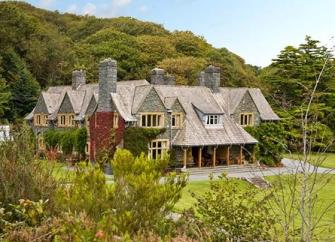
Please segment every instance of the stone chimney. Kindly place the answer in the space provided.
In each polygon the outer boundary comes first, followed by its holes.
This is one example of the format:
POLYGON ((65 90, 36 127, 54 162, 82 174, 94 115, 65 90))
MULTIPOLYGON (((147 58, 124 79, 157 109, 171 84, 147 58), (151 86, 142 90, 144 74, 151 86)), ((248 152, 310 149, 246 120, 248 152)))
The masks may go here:
POLYGON ((221 68, 210 65, 204 71, 199 74, 199 79, 198 77, 199 85, 201 86, 205 86, 209 88, 214 92, 219 92, 220 82, 220 69, 221 68))
POLYGON ((156 85, 175 85, 175 80, 174 76, 167 74, 166 76, 165 73, 164 69, 156 68, 154 68, 151 72, 151 84, 156 85))
POLYGON ((100 62, 99 67, 99 92, 98 107, 97 111, 100 112, 112 112, 111 92, 112 93, 116 93, 117 85, 117 63, 114 59, 109 58, 100 62))
POLYGON ((72 72, 72 88, 73 90, 77 90, 79 86, 86 84, 86 82, 85 71, 81 70, 76 70, 72 72))

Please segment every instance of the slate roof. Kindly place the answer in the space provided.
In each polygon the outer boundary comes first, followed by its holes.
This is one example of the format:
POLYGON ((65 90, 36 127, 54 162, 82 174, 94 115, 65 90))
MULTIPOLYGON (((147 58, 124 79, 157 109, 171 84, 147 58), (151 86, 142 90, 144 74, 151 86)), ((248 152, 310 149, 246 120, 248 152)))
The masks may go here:
MULTIPOLYGON (((216 145, 239 144, 248 144, 257 143, 257 141, 239 125, 229 117, 235 110, 245 94, 249 93, 258 109, 262 120, 278 120, 279 118, 272 110, 270 106, 259 89, 253 88, 219 88, 219 93, 213 93, 209 88, 202 86, 153 85, 144 80, 136 80, 132 81, 123 81, 117 82, 117 93, 111 93, 111 97, 114 106, 126 122, 137 122, 136 114, 151 90, 155 90, 164 105, 166 109, 170 109, 177 100, 186 113, 182 129, 179 130, 173 139, 173 146, 195 146, 216 145), (213 114, 222 115, 223 119, 222 124, 210 128, 205 126, 200 116, 199 112, 205 114, 213 114)), ((72 90, 72 86, 60 86, 50 87, 47 91, 42 93, 49 112, 49 119, 56 119, 58 111, 66 95, 68 96, 76 116, 75 120, 83 120, 92 99, 98 100, 98 83, 81 85, 77 90, 72 90)), ((26 116, 26 119, 32 119, 35 108, 31 113, 26 116)))
POLYGON ((273 111, 271 107, 265 98, 260 89, 256 88, 231 88, 219 87, 220 93, 215 93, 213 94, 220 105, 228 114, 233 114, 238 106, 242 99, 246 94, 248 92, 252 98, 260 114, 261 119, 265 121, 276 120, 281 120, 273 111))

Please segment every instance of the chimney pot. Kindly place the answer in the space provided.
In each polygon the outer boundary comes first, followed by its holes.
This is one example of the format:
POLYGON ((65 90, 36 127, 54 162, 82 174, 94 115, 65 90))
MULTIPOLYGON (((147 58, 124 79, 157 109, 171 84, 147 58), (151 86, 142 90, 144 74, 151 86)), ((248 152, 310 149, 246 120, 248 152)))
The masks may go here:
POLYGON ((219 92, 220 82, 220 68, 212 65, 209 65, 206 69, 199 74, 199 78, 198 78, 200 87, 201 86, 205 86, 209 88, 214 92, 219 92))
POLYGON ((99 93, 98 108, 98 112, 112 112, 112 111, 111 93, 116 93, 117 89, 117 61, 110 58, 104 60, 99 63, 99 93))
POLYGON ((86 82, 85 71, 81 70, 76 70, 72 72, 72 88, 73 90, 77 90, 80 86, 86 84, 86 82))

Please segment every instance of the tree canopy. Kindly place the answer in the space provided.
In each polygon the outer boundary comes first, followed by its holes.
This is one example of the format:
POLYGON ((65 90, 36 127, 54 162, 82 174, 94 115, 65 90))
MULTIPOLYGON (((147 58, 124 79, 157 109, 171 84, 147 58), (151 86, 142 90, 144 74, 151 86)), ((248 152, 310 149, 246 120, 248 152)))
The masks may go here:
POLYGON ((52 85, 69 84, 72 70, 79 68, 86 70, 88 82, 97 82, 98 62, 103 58, 112 57, 118 61, 118 79, 123 80, 148 78, 151 69, 158 66, 166 67, 169 73, 176 75, 178 84, 194 84, 195 73, 210 64, 220 66, 222 70, 221 84, 227 86, 261 86, 252 67, 245 64, 243 59, 224 48, 220 49, 214 48, 202 36, 197 36, 189 31, 168 31, 161 25, 155 23, 142 21, 129 17, 107 18, 98 18, 91 16, 78 16, 73 14, 54 12, 36 8, 26 3, 10 1, 11 2, 0 2, 0 54, 9 53, 15 57, 11 63, 0 61, 0 69, 4 70, 1 74, 5 84, 9 86, 9 91, 14 99, 16 95, 13 89, 16 81, 24 83, 29 93, 29 105, 14 112, 6 112, 2 119, 14 120, 16 118, 21 118, 31 110, 34 102, 36 102, 39 91, 39 85, 42 89, 52 85), (22 77, 14 79, 4 73, 18 73, 18 69, 23 73, 22 77), (177 67, 178 63, 184 66, 177 67))

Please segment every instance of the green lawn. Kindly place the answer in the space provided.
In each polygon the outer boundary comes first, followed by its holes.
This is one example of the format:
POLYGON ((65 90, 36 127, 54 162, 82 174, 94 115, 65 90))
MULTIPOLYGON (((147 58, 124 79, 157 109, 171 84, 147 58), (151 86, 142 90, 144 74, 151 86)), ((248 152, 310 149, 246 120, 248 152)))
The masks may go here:
POLYGON ((69 181, 74 177, 74 170, 69 169, 68 165, 65 163, 57 162, 53 161, 41 160, 38 162, 41 162, 47 169, 51 169, 52 171, 52 176, 56 179, 60 181, 68 182, 69 181))
MULTIPOLYGON (((185 209, 188 209, 195 206, 196 201, 191 195, 191 193, 196 193, 194 194, 200 195, 204 194, 209 188, 209 181, 192 181, 186 186, 183 191, 182 197, 175 207, 175 211, 179 212, 185 209)), ((332 203, 335 199, 335 175, 328 175, 329 183, 325 186, 318 193, 318 201, 316 205, 317 210, 315 212, 319 216, 321 212, 326 208, 324 207, 332 203)), ((324 216, 322 220, 322 224, 330 223, 334 223, 335 215, 335 206, 332 206, 324 216)), ((275 184, 275 182, 278 182, 278 177, 273 176, 271 177, 267 177, 267 180, 271 183, 275 184)), ((241 189, 245 189, 246 182, 241 180, 241 189)), ((284 181, 289 179, 288 176, 282 176, 283 180, 284 181)), ((323 233, 326 236, 333 233, 327 232, 323 233)), ((299 222, 300 218, 298 215, 296 222, 299 222)), ((288 192, 288 189, 283 192, 285 193, 288 192)))
MULTIPOLYGON (((308 161, 312 164, 319 164, 320 167, 331 168, 335 168, 335 153, 326 153, 321 155, 315 154, 317 153, 313 153, 309 156, 308 161)), ((300 160, 304 157, 303 156, 302 154, 293 153, 291 154, 285 154, 284 157, 287 158, 291 159, 300 160)))

